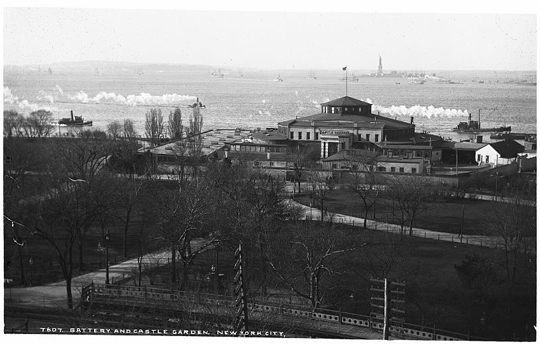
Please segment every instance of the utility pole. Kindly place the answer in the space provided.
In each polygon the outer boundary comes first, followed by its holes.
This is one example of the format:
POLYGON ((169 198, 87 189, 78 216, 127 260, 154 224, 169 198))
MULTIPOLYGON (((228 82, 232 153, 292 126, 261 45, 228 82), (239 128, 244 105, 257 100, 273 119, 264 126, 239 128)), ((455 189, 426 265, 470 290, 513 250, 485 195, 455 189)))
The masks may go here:
POLYGON ((243 263, 242 244, 240 241, 238 248, 235 252, 236 262, 234 266, 235 273, 234 282, 235 286, 234 293, 236 298, 235 303, 237 310, 234 326, 235 331, 248 330, 248 313, 246 296, 244 288, 243 263))
POLYGON ((405 320, 404 318, 405 292, 405 282, 390 282, 386 279, 370 279, 371 285, 370 289, 371 293, 371 301, 372 311, 370 316, 370 320, 374 319, 377 322, 383 321, 383 339, 388 340, 390 336, 390 328, 393 324, 394 328, 393 331, 400 327, 402 328, 405 320))
POLYGON ((384 314, 383 333, 383 337, 384 341, 389 339, 390 319, 390 309, 389 294, 388 281, 385 277, 384 282, 384 314))
POLYGON ((462 210, 462 214, 460 230, 460 243, 462 242, 463 236, 464 219, 465 205, 463 205, 462 210))

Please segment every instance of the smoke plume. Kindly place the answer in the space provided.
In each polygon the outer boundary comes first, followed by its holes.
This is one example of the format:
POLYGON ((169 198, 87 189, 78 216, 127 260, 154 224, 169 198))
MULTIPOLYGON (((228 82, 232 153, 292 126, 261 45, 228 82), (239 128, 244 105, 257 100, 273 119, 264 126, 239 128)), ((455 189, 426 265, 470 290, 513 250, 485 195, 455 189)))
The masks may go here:
POLYGON ((184 101, 192 101, 198 98, 194 96, 173 94, 166 94, 159 96, 154 96, 148 93, 142 93, 139 95, 129 95, 125 96, 120 94, 100 92, 92 98, 85 91, 80 91, 74 95, 66 95, 70 100, 77 101, 84 103, 97 103, 95 104, 109 103, 134 106, 143 105, 174 105, 184 101))
MULTIPOLYGON (((5 85, 3 91, 4 100, 4 104, 14 105, 16 107, 20 110, 28 110, 32 112, 38 110, 55 111, 59 110, 57 108, 40 105, 32 103, 25 99, 21 99, 13 94, 10 88, 5 85)), ((39 100, 39 95, 38 98, 39 100)))
POLYGON ((369 99, 367 99, 366 102, 373 104, 372 109, 374 112, 378 112, 382 115, 397 116, 419 117, 423 117, 431 119, 440 118, 448 118, 468 116, 469 114, 468 110, 450 109, 440 107, 415 105, 410 107, 407 107, 403 105, 397 106, 393 105, 389 107, 379 106, 381 105, 376 105, 369 99))

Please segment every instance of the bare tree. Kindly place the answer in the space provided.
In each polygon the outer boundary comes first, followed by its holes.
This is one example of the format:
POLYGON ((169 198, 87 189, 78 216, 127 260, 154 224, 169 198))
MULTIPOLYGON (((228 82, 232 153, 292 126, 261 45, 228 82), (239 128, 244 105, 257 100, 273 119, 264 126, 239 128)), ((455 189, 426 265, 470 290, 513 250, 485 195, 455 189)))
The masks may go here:
POLYGON ((53 129, 52 123, 53 115, 50 111, 42 110, 38 110, 31 113, 28 117, 24 119, 23 124, 23 128, 25 133, 28 138, 40 138, 49 136, 53 129))
POLYGON ((357 149, 347 151, 347 156, 350 160, 350 167, 351 171, 346 177, 346 185, 361 200, 364 206, 364 228, 367 228, 367 220, 370 209, 375 209, 375 205, 383 194, 382 177, 376 170, 377 158, 378 154, 376 152, 368 150, 355 150, 357 149))
POLYGON ((16 111, 12 110, 4 110, 4 136, 10 137, 15 136, 20 136, 20 132, 23 125, 24 117, 16 111))
POLYGON ((261 269, 261 283, 263 295, 266 295, 266 286, 268 275, 268 264, 266 260, 267 256, 266 252, 269 238, 269 233, 275 229, 275 226, 280 226, 280 223, 287 211, 287 206, 284 200, 284 181, 271 175, 267 174, 260 170, 253 170, 250 177, 250 184, 253 186, 248 189, 247 196, 244 203, 244 208, 248 221, 246 225, 247 230, 245 234, 254 239, 260 259, 261 269))
POLYGON ((154 146, 158 145, 163 137, 164 126, 163 125, 163 118, 162 114, 161 109, 152 108, 146 113, 145 130, 146 137, 150 140, 151 145, 154 146))
POLYGON ((537 218, 536 211, 536 202, 526 200, 516 197, 507 202, 495 202, 486 216, 486 235, 495 236, 502 245, 504 252, 504 267, 506 274, 507 296, 511 297, 516 284, 516 277, 519 269, 526 267, 536 245, 537 218))
POLYGON ((333 224, 308 221, 295 222, 295 229, 284 231, 272 238, 272 248, 268 250, 268 261, 273 271, 280 281, 297 295, 308 300, 313 309, 319 307, 324 297, 324 283, 325 277, 335 272, 332 268, 333 260, 337 259, 347 252, 358 249, 365 245, 348 242, 342 232, 336 229, 333 224))
POLYGON ((182 140, 183 136, 182 113, 180 108, 176 107, 174 110, 169 113, 168 127, 169 135, 170 138, 176 140, 182 140))
POLYGON ((318 158, 319 154, 316 145, 306 145, 296 144, 298 145, 289 148, 287 154, 290 164, 292 165, 294 176, 293 182, 298 185, 298 192, 300 192, 301 182, 303 176, 307 169, 315 166, 315 162, 318 158))
POLYGON ((116 213, 117 218, 121 220, 123 224, 123 256, 127 258, 127 239, 134 208, 139 199, 140 194, 143 186, 143 181, 136 179, 132 176, 125 178, 118 178, 119 192, 117 201, 119 213, 116 213))
POLYGON ((176 266, 177 251, 184 266, 183 272, 184 276, 180 289, 184 288, 189 267, 198 254, 208 247, 214 244, 216 240, 208 240, 198 247, 193 247, 193 239, 208 235, 208 229, 206 225, 212 211, 211 199, 208 187, 205 183, 195 179, 189 181, 181 182, 170 181, 175 186, 158 187, 159 181, 154 181, 153 198, 150 205, 155 218, 159 226, 158 233, 158 239, 168 245, 171 250, 171 280, 174 285, 177 281, 176 266))
MULTIPOLYGON (((409 235, 412 236, 414 223, 418 215, 429 207, 428 199, 432 196, 432 191, 430 185, 422 178, 415 176, 399 176, 401 177, 389 181, 388 190, 393 202, 397 205, 398 217, 401 227, 401 235, 404 235, 404 227, 406 223, 408 223, 409 229, 409 235)), ((393 216, 396 216, 395 211, 393 216)))
POLYGON ((328 184, 329 178, 326 174, 320 171, 311 171, 309 180, 310 182, 310 188, 309 193, 312 199, 311 206, 315 206, 320 209, 321 215, 320 221, 324 221, 324 217, 326 212, 325 203, 331 191, 331 189, 328 184))
POLYGON ((130 119, 124 119, 123 126, 123 131, 122 129, 123 137, 126 139, 133 139, 137 137, 137 133, 134 128, 134 124, 132 120, 130 119))
MULTIPOLYGON (((58 179, 64 181, 64 183, 74 183, 82 185, 87 192, 85 199, 86 205, 89 210, 96 208, 95 212, 103 212, 108 208, 112 200, 111 195, 117 187, 117 183, 110 183, 110 179, 106 174, 100 175, 115 147, 107 139, 95 139, 92 137, 85 136, 77 140, 65 139, 58 142, 58 165, 49 169, 54 173, 58 175, 58 179)), ((77 239, 79 251, 79 265, 80 269, 84 269, 84 263, 83 248, 86 234, 91 224, 91 221, 85 221, 83 226, 78 229, 78 234, 77 239)))
POLYGON ((107 132, 109 136, 112 140, 116 140, 118 138, 122 136, 123 126, 119 121, 116 120, 111 122, 107 125, 107 132))
POLYGON ((90 184, 83 182, 71 181, 63 174, 52 170, 50 175, 44 175, 42 181, 49 186, 49 191, 41 196, 32 198, 18 203, 21 209, 20 218, 15 219, 19 225, 31 234, 45 239, 56 252, 57 259, 66 283, 67 302, 70 310, 73 306, 72 284, 75 262, 74 256, 76 244, 85 230, 104 209, 92 201, 91 192, 96 191, 90 184))

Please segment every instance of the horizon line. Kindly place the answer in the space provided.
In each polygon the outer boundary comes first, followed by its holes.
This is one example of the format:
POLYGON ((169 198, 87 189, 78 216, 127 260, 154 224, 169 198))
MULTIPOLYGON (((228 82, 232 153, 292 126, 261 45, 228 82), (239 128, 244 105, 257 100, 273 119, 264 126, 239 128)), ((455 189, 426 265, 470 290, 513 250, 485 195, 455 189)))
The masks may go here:
MULTIPOLYGON (((216 68, 246 69, 257 70, 276 70, 287 71, 308 70, 331 71, 334 69, 330 68, 323 68, 305 67, 293 68, 263 67, 253 67, 241 66, 221 65, 195 64, 178 62, 136 62, 116 60, 111 61, 107 60, 80 60, 78 61, 65 61, 41 63, 24 63, 20 64, 14 63, 3 64, 4 67, 20 67, 43 66, 48 66, 58 64, 96 63, 111 63, 143 65, 165 65, 169 66, 180 65, 186 66, 216 68)), ((428 70, 435 71, 489 71, 530 72, 537 72, 537 69, 448 69, 440 68, 426 69, 422 68, 396 69, 389 68, 388 71, 394 71, 398 72, 403 71, 407 71, 424 72, 428 70)), ((373 68, 353 68, 356 70, 362 71, 371 70, 376 70, 373 68)), ((341 70, 342 67, 336 67, 336 70, 341 70)))

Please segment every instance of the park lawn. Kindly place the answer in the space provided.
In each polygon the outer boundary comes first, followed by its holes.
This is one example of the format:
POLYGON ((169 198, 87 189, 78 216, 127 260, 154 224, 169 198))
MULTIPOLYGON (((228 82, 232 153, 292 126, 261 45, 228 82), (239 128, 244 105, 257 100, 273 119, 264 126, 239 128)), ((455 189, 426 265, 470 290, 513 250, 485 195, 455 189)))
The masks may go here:
MULTIPOLYGON (((8 270, 5 263, 4 278, 13 280, 12 286, 28 285, 32 276, 32 285, 42 285, 60 281, 64 279, 57 257, 57 251, 44 239, 33 235, 21 230, 25 243, 20 250, 24 272, 24 284, 22 280, 21 267, 21 261, 18 248, 13 239, 13 231, 4 230, 4 262, 10 262, 8 270), (32 264, 29 263, 32 257, 32 264)), ((95 223, 90 227, 83 244, 83 265, 82 270, 79 265, 79 253, 77 243, 73 247, 74 276, 105 268, 106 255, 101 226, 97 218, 95 223)), ((141 201, 135 206, 130 223, 127 240, 127 259, 138 257, 139 249, 139 239, 142 230, 142 242, 143 254, 160 249, 159 243, 151 237, 155 231, 155 224, 145 222, 142 211, 145 207, 144 195, 141 201)), ((113 265, 126 259, 123 255, 123 236, 124 226, 122 222, 115 218, 108 218, 105 230, 110 232, 109 252, 109 262, 113 265)), ((34 177, 29 176, 25 183, 31 190, 34 177)))
MULTIPOLYGON (((502 263, 502 251, 475 246, 406 236, 401 241, 398 235, 379 231, 365 230, 358 227, 349 227, 345 230, 350 239, 368 245, 337 260, 333 266, 334 273, 328 277, 324 307, 362 314, 370 314, 369 278, 380 269, 380 264, 390 256, 395 258, 387 277, 392 280, 405 281, 407 285, 405 322, 463 333, 469 332, 473 335, 483 335, 498 338, 507 336, 526 322, 522 316, 535 307, 535 302, 524 302, 524 287, 517 288, 516 299, 509 309, 501 306, 502 301, 495 288, 481 295, 462 288, 454 266, 461 263, 467 255, 477 254, 493 262, 502 263), (484 311, 491 315, 483 329, 480 324, 479 319, 484 311), (388 249, 388 242, 393 243, 394 250, 388 249)), ((466 205, 464 234, 477 234, 482 225, 474 225, 482 220, 489 207, 489 203, 475 200, 457 200, 434 205, 420 215, 416 226, 430 229, 451 232, 456 223, 460 224, 462 208, 466 205)), ((56 278, 62 278, 53 253, 49 245, 31 237, 23 252, 25 269, 28 277, 28 259, 31 255, 34 259, 33 272, 39 275, 56 274, 56 278)), ((217 253, 210 251, 198 257, 192 272, 205 276, 205 271, 210 271, 211 265, 216 264, 219 272, 225 274, 225 280, 231 281, 233 253, 230 249, 217 253)), ((341 190, 332 193, 327 203, 331 211, 356 216, 364 216, 359 201, 341 190)), ((104 253, 97 250, 97 243, 101 241, 101 229, 97 223, 88 234, 84 252, 85 262, 92 263, 88 268, 96 269, 104 253)), ((136 242, 139 228, 150 234, 156 229, 144 221, 138 210, 130 235, 129 256, 136 256, 136 242)), ((108 224, 111 231, 110 256, 115 257, 121 253, 122 227, 118 220, 108 224)), ((13 264, 8 273, 15 274, 18 269, 18 253, 10 237, 4 232, 4 257, 10 256, 13 264)), ((376 208, 376 219, 381 219, 391 212, 391 202, 384 202, 376 208)), ((498 280, 504 280, 502 265, 495 264, 498 280)), ((157 242, 147 241, 148 249, 157 249, 157 242)), ((143 208, 148 195, 144 195, 138 207, 139 211, 143 208)), ((309 198, 299 197, 304 203, 309 204, 309 198)), ((281 285, 274 279, 276 288, 281 285)), ((521 285, 524 277, 520 275, 521 285)), ((44 284, 50 281, 40 280, 44 284)))
MULTIPOLYGON (((369 279, 376 270, 371 267, 381 262, 381 258, 394 254, 394 262, 386 278, 392 281, 406 281, 406 293, 405 322, 460 333, 497 338, 503 338, 525 324, 524 314, 535 310, 535 302, 529 304, 521 302, 526 298, 525 277, 521 269, 516 294, 510 309, 503 310, 504 299, 499 287, 493 286, 490 290, 481 292, 463 289, 454 265, 460 265, 466 257, 476 254, 492 263, 496 270, 498 283, 504 280, 505 276, 502 264, 504 257, 504 251, 463 244, 405 236, 401 242, 398 234, 350 227, 351 240, 360 240, 369 244, 359 251, 348 254, 335 269, 344 272, 331 275, 333 287, 328 290, 327 307, 353 313, 368 314, 371 310, 370 304, 369 279), (489 320, 484 326, 479 322, 484 311, 491 316, 489 320), (392 242, 395 246, 393 252, 385 248, 384 242, 392 242)), ((379 278, 384 275, 379 267, 379 278)))
MULTIPOLYGON (((492 203, 487 201, 464 199, 452 199, 448 200, 441 200, 425 205, 425 210, 419 213, 413 227, 416 227, 442 232, 459 234, 463 216, 463 234, 476 235, 482 235, 486 233, 486 216, 490 211, 492 203)), ((352 192, 347 190, 337 189, 330 193, 328 198, 325 202, 325 206, 330 212, 363 218, 365 214, 364 206, 362 200, 352 192)), ((375 217, 371 208, 368 217, 370 219, 375 219, 379 221, 398 224, 399 222, 392 215, 393 204, 391 199, 381 199, 375 206, 375 217)), ((305 205, 309 205, 311 202, 309 195, 302 194, 295 196, 295 200, 305 205)))

